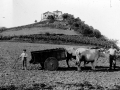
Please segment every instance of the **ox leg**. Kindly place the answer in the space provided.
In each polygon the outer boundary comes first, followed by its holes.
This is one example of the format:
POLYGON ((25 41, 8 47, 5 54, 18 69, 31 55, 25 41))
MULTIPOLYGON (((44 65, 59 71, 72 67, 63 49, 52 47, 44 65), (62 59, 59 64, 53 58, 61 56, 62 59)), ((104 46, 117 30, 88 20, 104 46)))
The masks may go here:
POLYGON ((81 71, 81 62, 80 61, 75 63, 77 63, 77 70, 80 71, 81 71))
POLYGON ((68 68, 70 67, 69 64, 69 59, 66 59, 66 61, 68 68))
POLYGON ((76 60, 77 70, 80 71, 81 71, 81 62, 80 55, 78 54, 76 54, 76 60))
POLYGON ((92 70, 95 70, 95 67, 94 62, 91 62, 92 70))
POLYGON ((86 63, 88 62, 84 61, 84 67, 86 67, 86 63))
POLYGON ((116 61, 114 59, 113 62, 114 70, 116 67, 116 61))
POLYGON ((66 62, 69 69, 70 65, 69 67, 69 61, 71 58, 71 53, 70 55, 67 51, 66 56, 66 62))

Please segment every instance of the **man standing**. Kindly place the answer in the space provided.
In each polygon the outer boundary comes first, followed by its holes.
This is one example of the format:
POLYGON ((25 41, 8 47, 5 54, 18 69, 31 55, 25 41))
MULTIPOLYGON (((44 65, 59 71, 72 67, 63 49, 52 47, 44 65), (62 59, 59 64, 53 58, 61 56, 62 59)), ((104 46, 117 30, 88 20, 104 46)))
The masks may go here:
POLYGON ((114 65, 114 69, 115 67, 115 63, 116 63, 115 59, 115 55, 117 50, 115 49, 113 45, 112 45, 110 49, 108 50, 109 54, 109 58, 110 66, 109 68, 111 71, 112 67, 113 63, 114 65))
POLYGON ((25 69, 27 69, 27 60, 28 54, 26 53, 26 49, 24 49, 21 55, 20 56, 20 57, 23 62, 23 69, 22 67, 23 71, 25 69))

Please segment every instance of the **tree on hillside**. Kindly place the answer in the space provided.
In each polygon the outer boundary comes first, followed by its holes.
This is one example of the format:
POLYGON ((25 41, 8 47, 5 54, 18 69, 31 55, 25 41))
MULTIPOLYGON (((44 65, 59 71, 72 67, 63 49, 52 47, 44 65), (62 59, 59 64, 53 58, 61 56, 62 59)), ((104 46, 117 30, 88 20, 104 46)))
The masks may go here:
POLYGON ((38 20, 33 21, 36 23, 37 21, 38 20))
POLYGON ((78 32, 80 33, 79 30, 80 26, 79 22, 73 22, 72 29, 73 29, 78 32))
POLYGON ((51 24, 52 23, 55 21, 55 16, 51 15, 50 14, 47 18, 51 24))
POLYGON ((0 27, 0 32, 1 32, 7 29, 6 27, 0 27))
POLYGON ((75 18, 72 26, 74 30, 80 33, 82 32, 81 29, 81 27, 82 23, 80 22, 82 22, 80 18, 78 17, 79 18, 75 18))
POLYGON ((93 26, 89 26, 90 29, 93 30, 94 30, 93 26))
POLYGON ((65 12, 62 16, 64 21, 65 20, 74 19, 74 16, 70 14, 66 13, 65 12))
POLYGON ((63 15, 63 20, 65 20, 70 26, 71 24, 71 29, 74 22, 75 19, 73 15, 66 13, 64 14, 63 15))
POLYGON ((8 28, 4 27, 0 27, 0 30, 6 30, 8 28))
POLYGON ((82 34, 86 36, 92 36, 93 34, 93 29, 92 31, 89 27, 89 25, 85 24, 84 27, 82 34))
POLYGON ((118 41, 120 40, 110 39, 108 40, 116 44, 118 44, 118 41))
POLYGON ((75 22, 81 22, 81 20, 78 16, 76 19, 75 17, 75 22))
POLYGON ((79 27, 81 24, 81 20, 79 18, 75 18, 73 24, 76 26, 74 27, 79 27))
POLYGON ((103 35, 100 35, 102 36, 98 39, 101 39, 103 41, 108 41, 108 38, 103 35))
POLYGON ((102 36, 100 31, 96 29, 93 31, 93 33, 96 38, 100 38, 102 36))
POLYGON ((85 26, 84 28, 85 24, 85 21, 81 21, 80 24, 81 22, 80 27, 81 28, 79 29, 84 30, 85 26))
POLYGON ((70 16, 69 15, 68 13, 64 13, 62 16, 63 20, 68 20, 66 19, 70 16))

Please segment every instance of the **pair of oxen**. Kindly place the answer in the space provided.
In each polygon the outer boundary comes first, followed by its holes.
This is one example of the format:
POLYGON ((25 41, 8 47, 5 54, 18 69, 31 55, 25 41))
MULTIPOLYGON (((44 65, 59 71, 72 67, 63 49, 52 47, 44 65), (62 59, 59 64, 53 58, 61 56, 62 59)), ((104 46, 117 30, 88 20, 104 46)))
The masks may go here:
POLYGON ((99 57, 103 56, 101 57, 105 57, 106 55, 107 54, 105 49, 103 48, 97 48, 99 47, 91 48, 77 48, 77 49, 73 47, 67 47, 69 48, 65 48, 66 52, 67 60, 66 60, 68 67, 70 67, 68 62, 70 61, 68 60, 74 59, 76 62, 77 70, 80 71, 81 69, 81 62, 84 62, 84 68, 86 64, 91 63, 91 66, 93 70, 95 70, 96 62, 99 58, 99 57))

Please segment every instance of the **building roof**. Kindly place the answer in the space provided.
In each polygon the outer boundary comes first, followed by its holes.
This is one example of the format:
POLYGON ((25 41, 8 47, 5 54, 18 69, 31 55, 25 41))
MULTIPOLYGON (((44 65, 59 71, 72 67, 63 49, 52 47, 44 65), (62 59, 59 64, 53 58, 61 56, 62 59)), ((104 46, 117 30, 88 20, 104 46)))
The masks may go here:
POLYGON ((44 13, 43 14, 53 13, 48 11, 44 13))
POLYGON ((56 13, 61 12, 63 11, 61 11, 55 10, 57 11, 52 11, 54 12, 58 12, 56 13))

